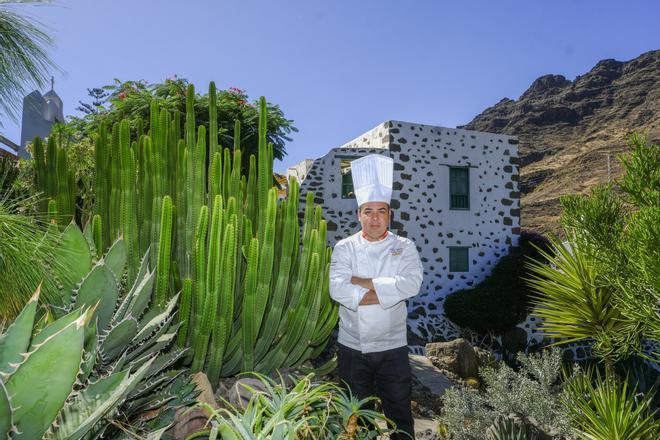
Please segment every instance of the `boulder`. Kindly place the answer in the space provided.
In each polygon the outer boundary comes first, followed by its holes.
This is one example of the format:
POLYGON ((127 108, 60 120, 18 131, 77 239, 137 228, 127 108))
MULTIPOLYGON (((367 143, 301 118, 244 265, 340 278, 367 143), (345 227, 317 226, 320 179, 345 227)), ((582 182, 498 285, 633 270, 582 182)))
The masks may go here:
POLYGON ((480 365, 481 365, 480 358, 475 350, 469 342, 462 338, 460 338, 447 342, 440 342, 430 343, 426 345, 426 355, 437 368, 448 371, 464 379, 471 377, 477 377, 480 365))

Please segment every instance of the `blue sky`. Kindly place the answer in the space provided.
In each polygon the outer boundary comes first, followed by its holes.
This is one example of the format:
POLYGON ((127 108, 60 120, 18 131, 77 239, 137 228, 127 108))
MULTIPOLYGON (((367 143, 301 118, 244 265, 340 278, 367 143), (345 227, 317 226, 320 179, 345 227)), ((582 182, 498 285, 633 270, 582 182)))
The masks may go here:
MULTIPOLYGON (((561 0, 547 1, 337 0, 331 1, 299 0, 280 1, 272 0, 164 1, 142 0, 58 0, 51 6, 22 6, 18 7, 43 22, 57 42, 51 53, 64 72, 55 76, 55 89, 64 101, 66 115, 77 115, 78 100, 87 100, 86 89, 111 83, 114 78, 159 81, 174 74, 191 80, 202 91, 212 79, 221 89, 233 86, 246 89, 251 99, 263 95, 279 105, 300 131, 294 135, 284 161, 274 163, 277 172, 306 158, 318 157, 388 119, 393 119, 451 127, 469 122, 475 116, 504 97, 517 99, 538 75, 559 73, 570 79, 587 72, 598 60, 609 58, 625 61, 660 47, 660 1, 597 1, 561 0)), ((2 133, 18 143, 21 128, 4 119, 2 133)))

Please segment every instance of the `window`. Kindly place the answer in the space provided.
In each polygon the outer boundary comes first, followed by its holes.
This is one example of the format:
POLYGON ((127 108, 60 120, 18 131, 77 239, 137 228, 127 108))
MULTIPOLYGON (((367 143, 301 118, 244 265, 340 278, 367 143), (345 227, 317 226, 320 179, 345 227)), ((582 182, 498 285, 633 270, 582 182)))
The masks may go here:
POLYGON ((354 199, 355 197, 350 165, 351 161, 357 159, 357 157, 353 157, 349 158, 341 158, 340 164, 341 184, 341 195, 342 199, 354 199))
POLYGON ((469 167, 450 167, 450 210, 469 210, 469 167))
POLYGON ((469 247, 449 247, 449 272, 469 272, 469 247))

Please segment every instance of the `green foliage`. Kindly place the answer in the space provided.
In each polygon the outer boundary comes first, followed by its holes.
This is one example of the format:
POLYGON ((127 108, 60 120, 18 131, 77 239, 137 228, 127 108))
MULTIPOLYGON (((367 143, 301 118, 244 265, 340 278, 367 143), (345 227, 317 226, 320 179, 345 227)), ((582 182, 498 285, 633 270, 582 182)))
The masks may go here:
POLYGON ((0 66, 0 114, 4 114, 15 120, 19 111, 24 96, 31 91, 33 87, 41 87, 45 85, 50 77, 50 69, 58 69, 47 53, 47 49, 52 45, 53 41, 49 35, 41 29, 41 23, 19 12, 12 6, 12 2, 16 5, 27 2, 6 0, 0 3, 0 66))
MULTIPOLYGON (((154 305, 153 296, 155 271, 149 270, 148 259, 144 259, 138 268, 135 281, 122 289, 121 276, 128 260, 128 247, 121 238, 113 244, 107 253, 76 283, 66 288, 57 307, 35 323, 38 291, 0 340, 0 373, 7 392, 0 397, 0 426, 14 426, 14 430, 24 433, 11 438, 41 438, 45 433, 47 438, 78 439, 101 435, 112 438, 123 434, 117 427, 116 420, 121 420, 121 424, 130 423, 133 429, 143 433, 166 426, 172 421, 175 406, 191 404, 194 399, 194 386, 189 386, 183 370, 171 368, 187 351, 169 347, 176 336, 179 324, 173 322, 176 296, 165 306, 154 305), (2 411, 2 398, 9 402, 10 412, 2 411), (156 412, 148 420, 139 416, 146 411, 156 412)), ((81 270, 90 265, 91 251, 80 231, 73 225, 63 232, 62 247, 69 250, 65 254, 69 266, 81 270)))
POLYGON ((648 145, 640 136, 632 136, 630 142, 631 152, 620 158, 626 172, 618 188, 608 186, 595 188, 590 196, 568 196, 562 198, 562 222, 569 240, 563 245, 555 244, 555 256, 547 256, 558 271, 537 262, 530 267, 533 272, 532 285, 538 292, 538 312, 545 320, 543 327, 549 336, 567 338, 559 343, 591 338, 595 340, 595 353, 611 366, 614 361, 635 354, 640 354, 643 339, 660 340, 660 311, 657 306, 660 296, 660 198, 658 194, 658 168, 660 149, 656 144, 648 145))
POLYGON ((531 258, 538 259, 540 255, 536 246, 542 249, 547 249, 548 240, 539 234, 524 231, 519 240, 519 246, 510 249, 508 255, 503 256, 497 263, 488 277, 474 288, 453 293, 446 298, 444 305, 445 313, 450 320, 462 327, 468 328, 478 332, 486 332, 490 331, 501 332, 524 320, 530 310, 531 290, 524 281, 528 274, 524 263, 531 258))
POLYGON ((36 202, 35 197, 16 197, 11 192, 0 196, 0 272, 2 280, 0 284, 0 319, 11 319, 16 316, 29 297, 25 292, 33 291, 38 285, 42 284, 42 296, 47 302, 56 301, 58 296, 58 280, 66 282, 69 277, 65 267, 52 259, 59 245, 56 236, 47 233, 48 227, 42 216, 35 218, 25 215, 36 202))
MULTIPOLYGON (((105 106, 97 106, 98 113, 89 114, 80 119, 73 118, 71 124, 79 131, 91 134, 97 131, 102 120, 109 126, 127 118, 137 134, 137 120, 150 121, 150 107, 153 102, 170 113, 179 112, 186 115, 186 98, 189 82, 184 79, 172 78, 160 83, 149 84, 143 81, 121 81, 116 78, 113 84, 103 87, 110 95, 105 106)), ((216 92, 217 124, 218 144, 227 147, 234 145, 234 133, 235 121, 239 122, 242 128, 240 143, 245 161, 243 168, 247 168, 250 154, 257 154, 258 146, 258 129, 259 107, 258 102, 250 103, 246 91, 236 88, 216 92)), ((289 133, 299 131, 293 125, 293 121, 286 118, 277 104, 267 104, 268 118, 267 141, 274 146, 274 157, 281 160, 286 153, 285 144, 290 140, 289 133)), ((205 125, 208 129, 211 118, 210 94, 195 95, 193 110, 195 115, 194 126, 205 125)), ((150 124, 146 123, 143 127, 144 134, 150 129, 150 124)))
POLYGON ((622 155, 619 159, 623 166, 626 172, 618 184, 625 194, 627 201, 634 206, 640 207, 648 207, 657 206, 660 202, 660 146, 655 144, 649 144, 646 138, 636 134, 632 134, 629 143, 631 151, 629 155, 622 155))
POLYGON ((608 357, 614 349, 612 335, 624 331, 623 317, 613 301, 614 288, 606 281, 598 270, 596 251, 586 242, 577 239, 573 236, 565 243, 554 243, 554 254, 544 254, 550 265, 535 262, 529 265, 532 272, 529 282, 538 292, 536 314, 543 319, 540 328, 545 335, 559 339, 555 345, 573 342, 591 338, 595 339, 594 350, 600 357, 608 357))
POLYGON ((367 408, 369 403, 373 398, 359 400, 332 383, 316 383, 312 381, 313 375, 293 380, 292 384, 288 386, 283 378, 279 384, 266 376, 256 375, 261 384, 256 387, 240 384, 252 395, 245 408, 237 408, 225 401, 227 408, 216 410, 203 404, 212 415, 211 420, 218 424, 213 429, 196 435, 209 434, 214 431, 229 439, 278 439, 282 440, 295 438, 326 439, 346 438, 355 439, 374 438, 389 431, 378 428, 377 421, 387 421, 381 414, 367 408))
POLYGON ((162 417, 154 424, 136 419, 137 415, 147 409, 169 412, 169 421, 173 415, 173 405, 166 403, 176 398, 179 404, 191 404, 194 398, 193 389, 182 387, 179 370, 166 370, 175 360, 171 353, 162 354, 150 336, 137 344, 129 344, 130 336, 115 353, 117 357, 112 359, 106 357, 113 342, 112 334, 119 325, 97 334, 96 325, 91 325, 96 309, 88 307, 76 309, 52 321, 47 320, 40 331, 35 321, 38 290, 22 313, 1 338, 0 368, 3 386, 0 390, 0 429, 4 433, 13 431, 11 438, 83 439, 103 433, 108 439, 124 433, 113 428, 116 419, 132 423, 134 429, 147 432, 168 421, 162 417), (136 359, 129 353, 129 349, 141 355, 136 359), (156 395, 150 396, 145 393, 155 391, 156 395))
POLYGON ((568 380, 566 385, 565 404, 571 417, 572 423, 581 438, 589 440, 636 440, 655 439, 660 437, 660 422, 657 418, 652 404, 655 388, 648 393, 642 394, 636 394, 635 390, 630 388, 627 381, 622 381, 608 375, 603 376, 596 371, 587 370, 568 380))
MULTIPOLYGON (((278 368, 298 365, 322 352, 338 317, 338 307, 329 297, 328 277, 330 253, 326 240, 327 227, 318 206, 314 206, 312 193, 307 194, 302 238, 299 223, 299 184, 292 178, 286 199, 279 201, 273 183, 274 145, 268 141, 272 138, 270 115, 274 110, 261 98, 258 109, 250 107, 258 124, 256 130, 232 120, 232 129, 243 136, 251 133, 258 155, 250 154, 247 177, 243 172, 243 160, 251 147, 238 138, 234 139, 234 149, 221 148, 216 133, 222 138, 222 125, 226 94, 216 91, 212 82, 208 94, 218 98, 208 109, 210 119, 221 125, 207 129, 205 125, 197 125, 200 98, 191 84, 180 82, 180 105, 185 104, 185 122, 181 131, 182 116, 176 109, 173 115, 161 97, 153 98, 152 91, 135 84, 138 96, 124 97, 111 102, 124 109, 100 121, 95 143, 95 174, 93 179, 96 199, 92 212, 84 213, 83 219, 99 217, 93 235, 103 239, 99 249, 106 251, 118 237, 123 237, 128 250, 127 281, 130 285, 136 277, 138 265, 135 257, 149 252, 149 261, 158 262, 157 301, 161 307, 169 303, 174 292, 182 291, 180 309, 186 319, 178 338, 178 345, 194 347, 191 355, 193 371, 205 371, 214 385, 224 375, 234 375, 243 368, 268 373, 278 368), (135 106, 147 111, 130 126, 128 119, 119 120, 119 115, 131 116, 135 106), (253 247, 253 258, 247 262, 251 242, 253 247)), ((36 172, 36 182, 53 180, 52 174, 36 172)))
POLYGON ((483 378, 483 392, 468 388, 452 388, 446 391, 442 398, 443 408, 440 421, 447 429, 452 439, 463 440, 482 440, 488 429, 501 416, 507 416, 512 413, 534 418, 545 430, 564 434, 569 432, 569 425, 562 401, 563 392, 560 380, 561 372, 561 350, 553 349, 538 354, 526 355, 519 353, 518 360, 522 366, 518 373, 503 363, 496 368, 487 367, 480 372, 483 378))

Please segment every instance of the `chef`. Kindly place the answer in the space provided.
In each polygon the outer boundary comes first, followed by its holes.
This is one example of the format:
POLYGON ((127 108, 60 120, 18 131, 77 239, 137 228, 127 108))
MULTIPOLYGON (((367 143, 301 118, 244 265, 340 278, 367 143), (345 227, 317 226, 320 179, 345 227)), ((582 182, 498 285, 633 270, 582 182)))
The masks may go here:
POLYGON ((397 429, 407 434, 393 434, 393 439, 414 437, 413 419, 411 412, 411 376, 407 343, 407 308, 405 300, 418 294, 423 278, 423 268, 415 244, 410 240, 388 231, 391 216, 390 205, 393 175, 393 159, 382 155, 372 154, 353 161, 351 171, 358 208, 357 213, 361 231, 338 242, 333 251, 330 270, 330 295, 340 306, 339 314, 338 357, 340 378, 348 384, 352 392, 361 399, 372 396, 380 397, 385 416, 396 424, 397 429))

